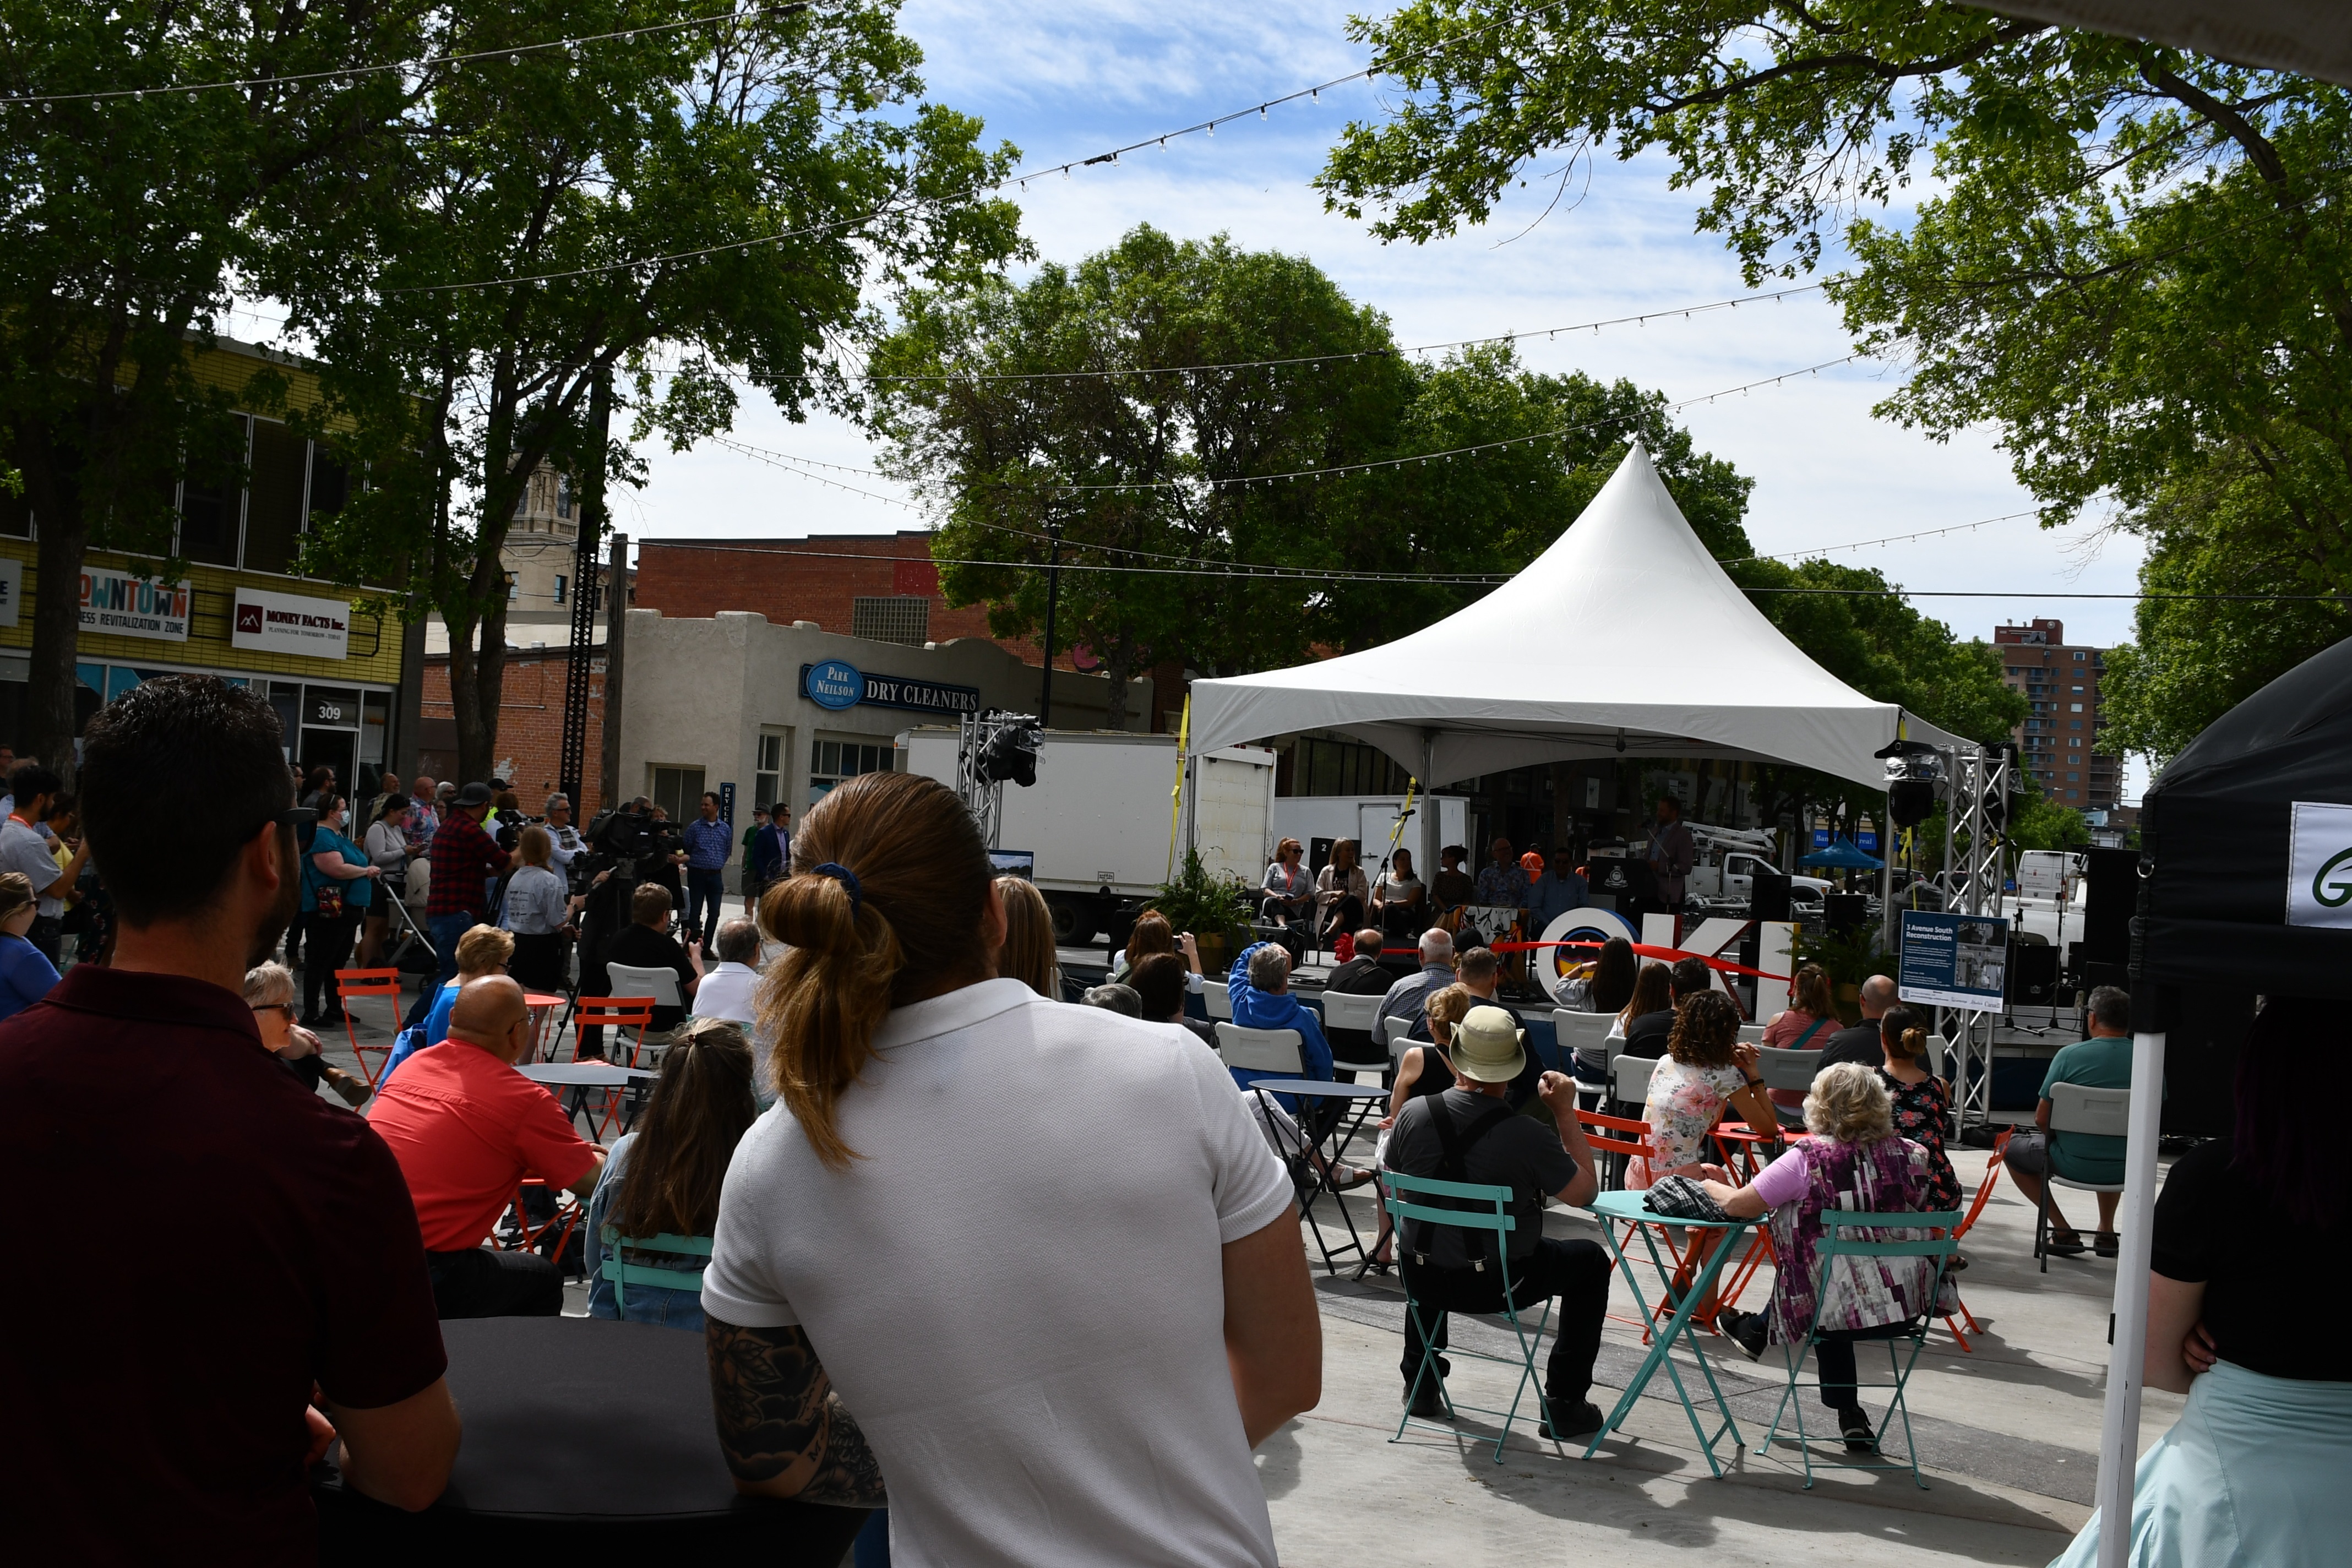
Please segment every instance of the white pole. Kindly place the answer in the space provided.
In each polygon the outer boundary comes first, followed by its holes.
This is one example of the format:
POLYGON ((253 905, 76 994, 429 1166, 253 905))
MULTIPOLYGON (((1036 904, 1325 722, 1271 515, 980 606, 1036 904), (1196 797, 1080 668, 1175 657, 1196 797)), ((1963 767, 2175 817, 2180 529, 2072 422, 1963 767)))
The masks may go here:
POLYGON ((2158 1138, 2163 1094, 2166 1035, 2138 1032, 2134 1038, 2131 1098, 2114 1310, 2115 1314, 2095 1501, 2100 1525, 2098 1568, 2126 1568, 2131 1545, 2134 1482, 2138 1438, 2158 1138))

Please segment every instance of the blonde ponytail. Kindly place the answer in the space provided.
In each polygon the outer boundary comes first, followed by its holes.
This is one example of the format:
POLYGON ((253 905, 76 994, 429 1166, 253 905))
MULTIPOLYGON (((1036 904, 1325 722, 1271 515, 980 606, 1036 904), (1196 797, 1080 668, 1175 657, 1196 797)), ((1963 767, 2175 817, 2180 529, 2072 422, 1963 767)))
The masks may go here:
POLYGON ((812 867, 770 887, 759 902, 761 925, 790 950, 761 978, 755 1001, 760 1028, 776 1042, 770 1058, 772 1085, 824 1164, 839 1172, 858 1157, 836 1125, 838 1103, 872 1058, 874 1035, 893 1007, 985 978, 991 971, 982 932, 991 868, 972 819, 951 791, 919 774, 871 773, 845 782, 810 810, 793 846, 795 865, 812 867))

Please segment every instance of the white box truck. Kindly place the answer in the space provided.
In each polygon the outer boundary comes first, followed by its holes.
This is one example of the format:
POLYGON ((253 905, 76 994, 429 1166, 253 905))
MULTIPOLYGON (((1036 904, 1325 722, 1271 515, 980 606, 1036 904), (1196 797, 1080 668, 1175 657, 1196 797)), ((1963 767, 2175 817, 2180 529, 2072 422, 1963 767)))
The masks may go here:
MULTIPOLYGON (((1153 895, 1169 873, 1178 755, 1175 736, 1122 731, 1041 731, 1034 785, 1004 785, 997 850, 1034 853, 1034 879, 1054 913, 1056 939, 1062 945, 1083 946, 1108 926, 1120 910, 1153 895)), ((1193 788, 1194 841, 1210 873, 1231 872, 1255 888, 1271 857, 1276 753, 1266 749, 1236 745, 1203 756, 1193 788)), ((959 731, 947 727, 920 727, 905 734, 906 769, 955 787, 959 731)))

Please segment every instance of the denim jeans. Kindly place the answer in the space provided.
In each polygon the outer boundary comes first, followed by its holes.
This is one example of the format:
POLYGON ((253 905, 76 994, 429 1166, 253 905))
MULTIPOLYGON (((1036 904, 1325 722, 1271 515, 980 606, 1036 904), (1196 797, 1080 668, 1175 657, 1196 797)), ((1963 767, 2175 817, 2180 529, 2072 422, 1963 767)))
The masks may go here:
POLYGON ((600 1265, 591 1281, 588 1310, 592 1317, 679 1329, 699 1334, 705 1331, 706 1321, 699 1291, 640 1285, 628 1286, 623 1293, 627 1307, 625 1314, 616 1304, 614 1284, 604 1276, 600 1265))
POLYGON ((441 988, 457 973, 457 942, 466 931, 480 921, 471 912, 428 917, 428 935, 436 955, 436 970, 430 984, 421 987, 416 999, 403 1025, 404 1029, 424 1024, 441 988))
POLYGON ((698 938, 707 947, 711 944, 725 897, 722 868, 706 870, 689 869, 686 874, 688 901, 686 914, 688 940, 698 938))

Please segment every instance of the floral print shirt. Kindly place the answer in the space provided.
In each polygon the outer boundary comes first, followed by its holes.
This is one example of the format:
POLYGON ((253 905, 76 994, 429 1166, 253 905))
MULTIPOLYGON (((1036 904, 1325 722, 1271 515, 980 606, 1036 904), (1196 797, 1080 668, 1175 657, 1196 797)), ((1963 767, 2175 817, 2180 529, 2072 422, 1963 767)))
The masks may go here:
POLYGON ((1746 1087, 1746 1076, 1737 1065, 1710 1068, 1689 1066, 1666 1057, 1653 1069, 1645 1116, 1655 1157, 1646 1161, 1637 1155, 1632 1162, 1627 1179, 1629 1187, 1646 1188, 1659 1174, 1708 1159, 1710 1132, 1722 1115, 1731 1096, 1746 1087))
POLYGON ((1947 1155, 1944 1140, 1949 1109, 1948 1097, 1941 1080, 1932 1075, 1915 1084, 1905 1085, 1882 1068, 1874 1069, 1892 1100, 1894 1130, 1898 1136, 1920 1146, 1927 1155, 1927 1208, 1944 1212, 1961 1207, 1960 1187, 1955 1171, 1947 1155))

